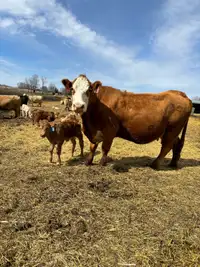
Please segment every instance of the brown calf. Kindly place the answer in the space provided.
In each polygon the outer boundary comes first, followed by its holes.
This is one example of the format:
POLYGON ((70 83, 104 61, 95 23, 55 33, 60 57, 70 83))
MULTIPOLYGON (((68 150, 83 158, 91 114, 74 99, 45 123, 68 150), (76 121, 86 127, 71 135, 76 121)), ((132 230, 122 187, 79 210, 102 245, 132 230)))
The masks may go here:
POLYGON ((69 139, 72 143, 72 157, 73 157, 76 145, 76 140, 74 139, 78 138, 79 139, 79 143, 81 150, 81 155, 83 158, 83 150, 84 146, 83 137, 81 129, 81 125, 75 120, 72 120, 68 119, 70 120, 66 120, 63 122, 54 122, 50 123, 46 120, 45 119, 42 123, 42 127, 40 136, 43 138, 47 138, 51 144, 50 151, 50 163, 52 163, 53 153, 53 151, 56 144, 57 146, 57 152, 58 160, 57 164, 61 165, 61 158, 60 158, 62 146, 64 142, 65 141, 69 141, 69 139))
POLYGON ((183 92, 175 90, 171 90, 160 93, 135 94, 128 92, 123 92, 117 89, 107 86, 103 86, 101 82, 97 81, 93 83, 84 75, 80 75, 72 82, 67 79, 62 80, 63 85, 72 92, 72 110, 80 114, 82 118, 83 128, 84 133, 90 141, 90 153, 86 163, 88 165, 92 163, 95 151, 99 143, 102 142, 102 156, 100 164, 105 165, 107 161, 107 155, 111 147, 114 138, 118 137, 140 144, 146 144, 161 138, 162 147, 158 156, 151 165, 152 168, 159 169, 160 163, 172 148, 173 156, 169 166, 176 167, 183 147, 188 122, 192 107, 192 102, 183 92), (181 138, 178 137, 182 130, 181 138))
POLYGON ((40 126, 39 123, 40 120, 46 120, 50 122, 55 120, 55 116, 54 112, 50 112, 42 110, 34 110, 33 113, 32 118, 32 122, 33 126, 35 124, 37 124, 37 126, 40 126))

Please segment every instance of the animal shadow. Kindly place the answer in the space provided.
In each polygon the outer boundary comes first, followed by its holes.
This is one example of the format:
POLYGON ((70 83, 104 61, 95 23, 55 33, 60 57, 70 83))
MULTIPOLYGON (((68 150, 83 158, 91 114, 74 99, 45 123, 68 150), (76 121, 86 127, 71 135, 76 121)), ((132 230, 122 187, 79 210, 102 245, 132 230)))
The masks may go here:
MULTIPOLYGON (((69 166, 81 165, 85 163, 85 161, 87 158, 89 154, 90 153, 84 153, 84 156, 83 157, 79 156, 81 155, 75 156, 74 157, 69 159, 70 160, 67 160, 66 164, 69 166)), ((102 152, 96 151, 95 154, 96 155, 100 154, 102 152)), ((94 163, 91 165, 95 165, 94 163)))
MULTIPOLYGON (((119 160, 113 162, 112 167, 115 171, 120 172, 127 172, 132 168, 146 167, 150 167, 150 164, 154 161, 152 160, 156 159, 151 157, 145 156, 141 157, 124 157, 119 160)), ((194 159, 187 159, 181 158, 178 163, 178 167, 177 170, 180 169, 187 167, 195 167, 200 166, 200 160, 194 159)), ((160 167, 160 170, 165 171, 174 170, 174 168, 169 167, 168 164, 170 163, 171 159, 172 158, 165 158, 160 167)))

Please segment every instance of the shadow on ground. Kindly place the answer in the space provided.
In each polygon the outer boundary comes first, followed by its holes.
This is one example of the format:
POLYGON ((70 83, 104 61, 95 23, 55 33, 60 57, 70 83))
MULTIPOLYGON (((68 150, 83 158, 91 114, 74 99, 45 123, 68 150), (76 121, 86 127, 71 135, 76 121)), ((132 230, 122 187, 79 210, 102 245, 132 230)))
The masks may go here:
MULTIPOLYGON (((124 157, 119 160, 115 161, 113 161, 112 167, 115 171, 120 172, 127 172, 132 168, 145 167, 149 167, 155 158, 145 156, 143 157, 124 157)), ((200 166, 200 160, 192 159, 179 159, 178 170, 186 167, 195 167, 200 166)), ((160 167, 160 170, 164 171, 175 170, 167 165, 170 163, 171 159, 166 157, 160 167)))

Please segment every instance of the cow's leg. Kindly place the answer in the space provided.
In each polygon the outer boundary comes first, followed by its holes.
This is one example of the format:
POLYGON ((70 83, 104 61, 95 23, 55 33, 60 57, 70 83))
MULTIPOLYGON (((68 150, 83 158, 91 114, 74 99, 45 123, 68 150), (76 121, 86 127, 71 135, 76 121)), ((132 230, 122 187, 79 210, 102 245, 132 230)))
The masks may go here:
POLYGON ((160 168, 160 164, 164 158, 169 152, 172 148, 173 147, 173 143, 166 143, 162 144, 162 145, 160 153, 156 159, 152 162, 151 167, 152 168, 158 170, 160 168))
POLYGON ((72 157, 73 157, 76 145, 76 142, 75 138, 71 138, 72 146, 72 157))
POLYGON ((50 155, 50 157, 49 162, 52 163, 53 157, 53 152, 55 145, 56 144, 51 144, 50 151, 49 149, 50 155))
POLYGON ((162 145, 160 153, 156 159, 152 162, 151 167, 154 169, 158 170, 162 161, 167 154, 168 154, 171 149, 173 149, 174 144, 176 141, 178 137, 178 135, 181 130, 181 129, 178 128, 176 129, 171 128, 167 130, 166 131, 162 137, 161 145, 162 143, 162 145))
POLYGON ((87 165, 91 165, 94 157, 95 152, 98 146, 98 142, 97 144, 90 143, 90 152, 86 160, 85 164, 87 165))
POLYGON ((77 138, 79 139, 79 143, 81 151, 81 152, 80 156, 83 157, 83 152, 84 146, 83 135, 82 134, 77 138))
POLYGON ((107 139, 103 141, 102 146, 102 154, 103 154, 101 159, 100 161, 100 165, 105 166, 106 164, 109 160, 107 155, 111 147, 113 140, 114 139, 107 139))
POLYGON ((20 116, 20 107, 17 107, 15 111, 15 118, 19 116, 20 116))
POLYGON ((58 158, 57 165, 61 165, 61 158, 60 158, 62 147, 63 142, 61 142, 57 144, 57 154, 58 158))
POLYGON ((179 137, 177 137, 177 139, 174 144, 173 147, 173 156, 171 161, 169 165, 170 167, 177 168, 179 159, 180 159, 181 149, 182 151, 183 145, 179 137))

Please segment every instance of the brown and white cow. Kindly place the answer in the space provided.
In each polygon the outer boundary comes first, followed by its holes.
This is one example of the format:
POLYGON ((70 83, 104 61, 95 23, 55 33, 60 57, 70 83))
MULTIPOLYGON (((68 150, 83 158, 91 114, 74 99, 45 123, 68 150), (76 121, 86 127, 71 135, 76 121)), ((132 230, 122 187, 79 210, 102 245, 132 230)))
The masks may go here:
POLYGON ((80 75, 72 82, 67 79, 61 80, 67 90, 72 90, 72 109, 81 115, 83 124, 83 130, 90 142, 90 153, 86 162, 87 165, 92 164, 95 151, 99 143, 102 142, 102 157, 100 161, 100 165, 105 165, 107 161, 107 155, 111 147, 114 138, 119 137, 140 144, 146 144, 161 138, 161 150, 157 158, 152 162, 151 167, 158 170, 161 162, 171 149, 173 150, 173 156, 170 165, 172 167, 176 167, 183 147, 188 122, 192 107, 192 102, 182 91, 171 90, 160 93, 155 93, 135 94, 128 92, 123 92, 109 86, 103 86, 101 82, 97 81, 93 83, 84 75, 80 75), (178 137, 182 130, 181 138, 178 137))

